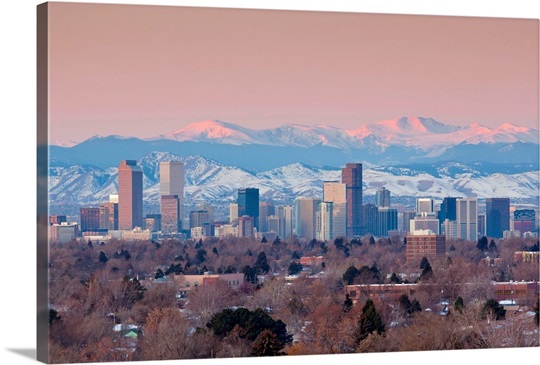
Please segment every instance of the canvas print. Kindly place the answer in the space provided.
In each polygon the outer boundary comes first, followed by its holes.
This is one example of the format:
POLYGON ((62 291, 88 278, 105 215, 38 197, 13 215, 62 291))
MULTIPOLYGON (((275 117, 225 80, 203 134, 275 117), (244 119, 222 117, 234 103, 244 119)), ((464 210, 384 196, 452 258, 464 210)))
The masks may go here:
POLYGON ((68 363, 336 354, 387 352, 539 347, 539 20, 521 19, 100 4, 48 2, 37 7, 38 107, 38 360, 50 363, 68 363))

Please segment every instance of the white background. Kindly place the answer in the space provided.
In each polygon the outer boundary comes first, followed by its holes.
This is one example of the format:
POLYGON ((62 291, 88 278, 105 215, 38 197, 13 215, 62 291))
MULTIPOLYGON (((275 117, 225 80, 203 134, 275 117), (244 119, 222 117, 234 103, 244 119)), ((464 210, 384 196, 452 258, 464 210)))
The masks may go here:
MULTIPOLYGON (((36 132, 35 62, 36 6, 41 2, 29 0, 2 0, 0 15, 1 36, 0 121, 0 179, 1 189, 0 210, 2 227, 0 265, 1 274, 0 279, 0 364, 29 364, 35 361, 36 334, 35 305, 36 214, 35 210, 36 132)), ((352 1, 348 0, 250 0, 201 0, 197 1, 158 1, 157 4, 174 5, 313 10, 391 13, 506 17, 539 19, 538 1, 533 0, 492 1, 464 0, 439 1, 403 0, 352 1)), ((437 364, 450 364, 478 362, 497 364, 534 361, 539 358, 540 348, 528 349, 458 351, 381 354, 364 354, 310 357, 306 358, 289 357, 276 359, 256 359, 259 364, 270 364, 276 361, 285 364, 335 362, 372 362, 408 364, 422 364, 432 360, 437 364)), ((172 364, 250 364, 254 359, 226 360, 187 360, 166 362, 172 364)), ((150 1, 126 1, 118 0, 110 2, 130 4, 155 4, 150 1)), ((143 364, 164 364, 156 361, 143 364)))

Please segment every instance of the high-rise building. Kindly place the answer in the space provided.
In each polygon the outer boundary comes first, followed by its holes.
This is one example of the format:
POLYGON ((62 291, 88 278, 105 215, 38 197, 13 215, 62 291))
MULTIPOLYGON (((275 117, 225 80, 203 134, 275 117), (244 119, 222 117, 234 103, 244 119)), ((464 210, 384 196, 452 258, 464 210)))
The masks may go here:
MULTIPOLYGON (((160 162, 160 196, 178 196, 178 212, 174 214, 177 215, 179 224, 178 231, 182 230, 182 221, 184 217, 184 163, 180 161, 169 161, 165 162, 160 162)), ((163 221, 170 220, 163 215, 163 211, 161 212, 163 221)), ((167 204, 171 202, 167 200, 167 204)), ((171 209, 170 205, 167 209, 171 209)))
POLYGON ((161 195, 161 230, 162 234, 169 234, 176 233, 180 232, 182 227, 181 223, 180 208, 180 197, 177 195, 161 195))
POLYGON ((363 234, 363 219, 362 202, 363 204, 362 195, 362 164, 358 163, 347 163, 345 167, 342 170, 342 183, 346 184, 346 191, 347 227, 346 231, 348 237, 359 236, 363 234))
POLYGON ((272 201, 266 201, 264 202, 260 202, 259 205, 259 231, 262 232, 267 232, 268 230, 267 217, 275 215, 275 207, 272 201))
POLYGON ((456 219, 456 201, 457 197, 445 197, 442 202, 440 206, 440 209, 438 213, 438 218, 441 225, 447 219, 451 221, 455 221, 456 219))
POLYGON ((423 257, 430 259, 430 260, 439 257, 444 256, 446 252, 446 239, 444 235, 430 234, 426 234, 426 232, 420 231, 415 231, 417 232, 407 236, 406 255, 407 264, 415 264, 420 262, 423 257))
POLYGON ((514 229, 519 231, 523 233, 526 232, 534 232, 536 229, 535 224, 536 218, 534 209, 516 209, 514 212, 514 229))
POLYGON ((378 207, 373 204, 369 203, 364 205, 363 206, 363 212, 364 222, 366 233, 373 235, 378 235, 379 224, 378 221, 379 218, 378 213, 378 207))
POLYGON ((417 198, 416 205, 416 210, 417 214, 426 213, 433 213, 434 211, 434 203, 433 199, 429 198, 417 198))
POLYGON ((418 230, 428 230, 436 234, 440 234, 440 226, 439 221, 435 213, 421 213, 421 215, 416 215, 410 222, 410 230, 411 234, 418 230))
POLYGON ((80 228, 80 232, 94 231, 98 231, 100 228, 100 208, 90 207, 80 208, 80 217, 81 223, 80 228))
POLYGON ((397 219, 398 214, 397 209, 388 207, 378 207, 378 228, 377 237, 388 237, 388 231, 395 230, 398 228, 398 224, 397 219))
POLYGON ((503 231, 510 229, 510 198, 486 198, 486 234, 488 237, 499 238, 503 238, 503 231))
POLYGON ((237 222, 238 218, 238 204, 236 203, 230 203, 229 206, 229 221, 230 223, 237 222))
POLYGON ((119 164, 118 171, 118 213, 119 217, 118 222, 118 228, 121 230, 131 230, 136 227, 142 227, 143 221, 143 177, 142 170, 134 160, 124 160, 119 164))
POLYGON ((277 234, 282 238, 289 238, 293 233, 293 210, 292 206, 288 205, 278 206, 276 214, 279 218, 284 220, 284 225, 283 232, 277 234))
POLYGON ((321 202, 320 199, 306 198, 297 198, 295 201, 295 224, 296 234, 300 237, 310 240, 316 237, 316 217, 317 205, 321 202))
POLYGON ((58 242, 65 243, 77 237, 79 233, 78 231, 78 227, 77 223, 71 223, 63 222, 59 224, 52 224, 49 228, 49 237, 51 242, 58 242))
POLYGON ((147 214, 144 220, 144 225, 143 229, 152 231, 153 232, 161 231, 161 214, 147 214))
POLYGON ((332 239, 336 237, 342 237, 346 236, 347 215, 346 202, 346 184, 335 181, 323 181, 323 202, 333 202, 333 235, 332 239))
POLYGON ((254 221, 254 227, 259 229, 259 189, 255 188, 244 188, 238 190, 238 201, 237 199, 238 207, 238 217, 247 216, 252 217, 254 221))
POLYGON ((249 238, 254 237, 254 226, 255 228, 254 221, 255 221, 253 217, 245 215, 244 215, 238 218, 238 237, 247 237, 249 238))
POLYGON ((383 186, 378 189, 376 193, 376 206, 379 207, 389 207, 391 203, 390 204, 390 200, 391 194, 389 190, 388 190, 383 186))
POLYGON ((316 239, 323 241, 329 241, 334 239, 333 226, 333 202, 320 202, 317 207, 316 218, 316 239))
POLYGON ((99 228, 101 229, 114 230, 118 230, 118 203, 110 202, 101 203, 99 207, 99 228))
POLYGON ((66 215, 52 215, 50 216, 49 217, 49 225, 58 224, 60 224, 68 221, 66 215))
POLYGON ((478 231, 477 222, 478 216, 477 199, 473 198, 461 198, 456 200, 456 219, 458 231, 458 237, 464 240, 468 240, 475 241, 478 239, 478 231))
POLYGON ((478 233, 479 237, 485 236, 486 234, 486 215, 484 214, 478 214, 478 233))
POLYGON ((416 215, 416 211, 405 211, 402 216, 403 222, 403 231, 407 233, 410 233, 411 231, 411 226, 410 221, 415 218, 416 215))
POLYGON ((209 212, 205 210, 198 210, 196 211, 191 211, 190 214, 190 229, 196 227, 202 227, 204 223, 210 223, 210 219, 209 212))

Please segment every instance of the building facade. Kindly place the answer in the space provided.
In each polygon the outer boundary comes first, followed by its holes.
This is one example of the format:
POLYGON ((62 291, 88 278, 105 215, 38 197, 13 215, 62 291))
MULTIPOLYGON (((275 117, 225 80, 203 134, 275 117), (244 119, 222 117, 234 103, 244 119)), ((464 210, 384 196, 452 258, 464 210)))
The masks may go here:
POLYGON ((323 201, 333 203, 333 216, 332 239, 336 237, 342 237, 346 236, 347 217, 346 198, 346 184, 335 181, 323 181, 323 201))
POLYGON ((358 163, 347 163, 345 167, 342 170, 342 183, 346 185, 346 194, 347 226, 346 230, 348 238, 349 237, 361 236, 364 232, 363 225, 363 213, 362 209, 363 203, 362 178, 362 164, 358 163))
POLYGON ((316 217, 317 207, 320 202, 320 199, 306 198, 297 198, 295 201, 295 224, 296 234, 300 237, 310 240, 316 238, 316 217))
POLYGON ((161 232, 164 234, 168 234, 177 233, 181 231, 181 220, 180 197, 177 195, 161 195, 161 232))
POLYGON ((94 231, 98 231, 100 228, 100 208, 90 207, 84 207, 80 209, 80 222, 81 220, 80 228, 80 232, 94 231))
POLYGON ((478 218, 478 214, 477 199, 473 198, 463 198, 456 200, 456 219, 458 231, 458 238, 465 240, 477 241, 478 237, 478 228, 477 224, 478 218))
POLYGON ((432 234, 426 234, 426 231, 416 231, 419 233, 415 234, 407 235, 406 255, 407 263, 413 265, 420 262, 423 257, 430 259, 430 260, 439 257, 444 256, 446 252, 446 238, 444 235, 432 234))
POLYGON ((391 194, 389 190, 388 190, 383 186, 378 189, 376 193, 376 206, 379 207, 389 207, 391 204, 391 194))
POLYGON ((494 238, 503 238, 503 232, 510 229, 510 198, 486 198, 486 236, 494 238))
POLYGON ((118 171, 118 228, 121 230, 130 230, 136 227, 142 227, 143 223, 143 178, 142 169, 138 166, 134 160, 124 160, 119 164, 118 171))
POLYGON ((238 198, 237 202, 238 206, 238 217, 247 216, 252 217, 254 221, 254 225, 258 231, 259 225, 259 189, 255 188, 244 188, 238 190, 238 198))

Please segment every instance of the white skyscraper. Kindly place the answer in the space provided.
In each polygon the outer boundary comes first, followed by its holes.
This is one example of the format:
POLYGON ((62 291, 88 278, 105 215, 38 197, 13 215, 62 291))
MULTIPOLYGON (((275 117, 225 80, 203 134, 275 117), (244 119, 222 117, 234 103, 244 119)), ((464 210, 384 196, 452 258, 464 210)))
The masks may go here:
POLYGON ((476 241, 478 238, 478 229, 477 225, 478 217, 477 203, 477 199, 473 198, 468 198, 464 199, 456 199, 456 218, 458 233, 458 237, 465 240, 469 240, 476 241))
POLYGON ((182 222, 184 218, 184 164, 180 161, 171 161, 167 162, 160 162, 160 196, 171 196, 175 195, 178 196, 179 202, 179 221, 182 222))
POLYGON ((421 213, 433 213, 434 211, 434 203, 433 199, 429 198, 417 198, 416 206, 416 210, 417 214, 421 215, 421 213))
POLYGON ((322 202, 318 204, 316 216, 316 239, 323 241, 328 241, 332 240, 334 236, 333 231, 333 202, 322 202))
POLYGON ((335 181, 323 181, 323 202, 333 202, 333 219, 332 235, 331 239, 342 236, 346 236, 347 213, 346 204, 346 184, 335 181))

